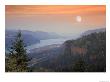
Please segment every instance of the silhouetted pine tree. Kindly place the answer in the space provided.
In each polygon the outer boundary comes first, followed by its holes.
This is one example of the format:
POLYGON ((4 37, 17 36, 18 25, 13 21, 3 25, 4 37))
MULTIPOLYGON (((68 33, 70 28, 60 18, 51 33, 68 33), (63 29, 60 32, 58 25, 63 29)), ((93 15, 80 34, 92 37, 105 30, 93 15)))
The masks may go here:
POLYGON ((27 72, 28 70, 28 66, 27 68, 28 64, 27 63, 29 60, 27 56, 26 49, 23 47, 25 47, 23 41, 22 36, 20 30, 17 35, 14 43, 13 43, 9 53, 8 57, 5 58, 5 66, 6 64, 5 70, 11 72, 27 72))

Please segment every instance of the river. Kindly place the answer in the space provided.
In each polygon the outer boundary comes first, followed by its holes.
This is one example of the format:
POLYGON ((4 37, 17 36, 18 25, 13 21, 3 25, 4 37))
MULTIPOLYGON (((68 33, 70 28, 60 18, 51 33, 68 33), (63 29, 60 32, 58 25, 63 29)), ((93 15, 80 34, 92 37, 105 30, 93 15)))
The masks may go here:
POLYGON ((37 48, 46 46, 56 44, 61 44, 65 42, 66 40, 70 40, 70 38, 59 38, 55 39, 50 39, 44 40, 40 40, 40 43, 37 43, 26 47, 26 49, 30 51, 31 50, 37 48))

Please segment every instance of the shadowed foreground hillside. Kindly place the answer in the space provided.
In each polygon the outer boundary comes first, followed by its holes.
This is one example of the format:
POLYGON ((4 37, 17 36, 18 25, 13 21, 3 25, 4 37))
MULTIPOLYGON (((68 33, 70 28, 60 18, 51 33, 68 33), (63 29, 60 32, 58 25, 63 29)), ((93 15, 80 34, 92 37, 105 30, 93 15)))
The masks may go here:
POLYGON ((61 49, 60 53, 57 53, 57 57, 53 58, 39 64, 34 65, 31 69, 33 69, 30 71, 51 71, 55 72, 53 71, 60 72, 106 72, 106 32, 101 32, 97 33, 92 33, 88 35, 84 36, 83 36, 80 38, 76 40, 69 40, 67 41, 60 47, 61 49))

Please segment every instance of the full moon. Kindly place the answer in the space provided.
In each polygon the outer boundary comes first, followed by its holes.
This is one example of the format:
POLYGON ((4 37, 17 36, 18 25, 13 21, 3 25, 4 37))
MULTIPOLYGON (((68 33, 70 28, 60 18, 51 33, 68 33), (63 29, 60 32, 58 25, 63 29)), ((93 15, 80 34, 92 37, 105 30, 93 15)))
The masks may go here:
POLYGON ((81 16, 76 16, 76 20, 77 22, 81 22, 82 20, 81 16))

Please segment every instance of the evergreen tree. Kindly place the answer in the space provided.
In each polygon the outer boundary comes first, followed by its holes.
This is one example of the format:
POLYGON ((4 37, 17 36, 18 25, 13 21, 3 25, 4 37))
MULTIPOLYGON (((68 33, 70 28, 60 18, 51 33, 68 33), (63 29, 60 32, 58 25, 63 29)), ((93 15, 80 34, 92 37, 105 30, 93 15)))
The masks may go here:
POLYGON ((20 31, 19 31, 16 37, 14 42, 13 43, 9 53, 8 57, 5 58, 6 63, 5 61, 6 65, 5 63, 6 66, 5 69, 6 71, 15 72, 27 72, 28 71, 28 67, 26 66, 28 66, 28 62, 29 60, 27 56, 26 50, 23 42, 22 36, 20 31))

